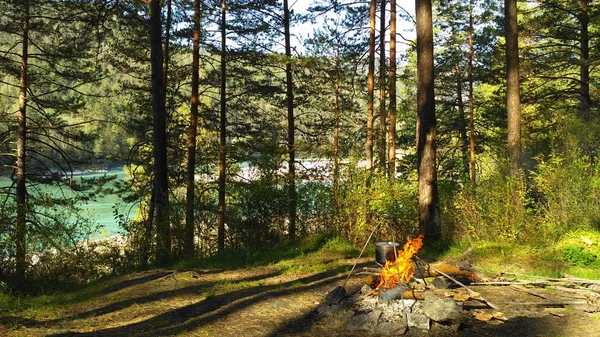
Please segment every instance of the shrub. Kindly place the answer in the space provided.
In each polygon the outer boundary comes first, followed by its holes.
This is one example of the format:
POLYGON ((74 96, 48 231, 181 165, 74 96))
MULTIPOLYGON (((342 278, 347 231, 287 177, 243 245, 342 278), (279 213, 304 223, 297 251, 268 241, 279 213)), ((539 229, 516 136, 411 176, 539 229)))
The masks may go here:
POLYGON ((356 244, 363 244, 375 226, 380 225, 377 232, 377 237, 391 240, 393 236, 399 237, 414 236, 418 228, 418 202, 416 181, 397 179, 392 186, 384 175, 377 173, 372 174, 369 179, 369 185, 366 184, 368 171, 355 165, 350 165, 342 171, 342 182, 340 183, 339 218, 335 220, 337 231, 347 237, 356 244), (393 215, 394 221, 386 219, 385 214, 393 215), (367 224, 367 214, 370 214, 371 221, 367 224))
POLYGON ((545 231, 557 237, 569 231, 577 230, 600 229, 600 175, 598 165, 593 166, 589 158, 581 155, 577 150, 560 156, 552 154, 547 161, 539 160, 537 173, 533 177, 535 186, 541 197, 537 204, 541 210, 540 217, 545 231))
POLYGON ((562 252, 564 261, 568 262, 574 265, 584 267, 591 267, 600 265, 600 259, 591 251, 580 246, 566 246, 562 252))
POLYGON ((531 213, 527 208, 528 202, 526 186, 523 181, 498 172, 479 181, 476 191, 465 189, 454 196, 454 207, 448 211, 454 237, 458 239, 491 240, 510 240, 519 238, 524 235, 534 233, 536 225, 535 220, 530 217, 531 213))

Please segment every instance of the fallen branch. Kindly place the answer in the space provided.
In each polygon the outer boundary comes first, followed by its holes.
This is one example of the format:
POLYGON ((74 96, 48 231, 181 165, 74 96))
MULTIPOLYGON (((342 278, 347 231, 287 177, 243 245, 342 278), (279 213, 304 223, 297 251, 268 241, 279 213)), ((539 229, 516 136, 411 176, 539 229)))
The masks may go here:
POLYGON ((520 276, 528 278, 539 279, 552 282, 561 282, 581 284, 600 284, 600 280, 592 280, 573 277, 559 278, 549 278, 540 276, 530 275, 518 273, 512 273, 506 272, 505 274, 509 275, 520 276))
POLYGON ((455 265, 449 264, 445 264, 437 265, 434 267, 428 264, 427 264, 423 271, 423 277, 435 277, 442 276, 449 277, 447 276, 458 277, 463 277, 468 279, 472 282, 480 282, 483 280, 471 270, 466 269, 462 269, 455 265))
POLYGON ((380 268, 367 267, 363 267, 363 271, 372 273, 379 274, 382 272, 382 269, 380 268))
POLYGON ((508 281, 497 281, 495 282, 476 282, 469 284, 472 286, 503 286, 524 285, 540 285, 542 286, 551 283, 550 281, 516 281, 512 282, 508 281))
POLYGON ((511 285, 511 289, 529 294, 536 297, 541 298, 545 300, 549 300, 548 299, 547 297, 543 295, 527 289, 521 286, 516 285, 513 285, 512 287, 511 285))
MULTIPOLYGON (((419 271, 414 276, 422 278, 432 277, 436 277, 448 275, 455 277, 463 277, 468 279, 472 282, 481 282, 482 280, 479 276, 472 271, 467 269, 462 269, 456 265, 448 264, 443 264, 439 265, 435 265, 435 269, 428 265, 423 270, 419 269, 419 271)), ((363 271, 375 274, 380 274, 382 270, 381 268, 363 267, 363 271)))
MULTIPOLYGON (((438 266, 434 267, 432 266, 415 255, 415 257, 421 261, 425 262, 427 267, 426 272, 432 270, 440 275, 445 277, 452 281, 456 284, 462 287, 472 294, 478 294, 459 281, 442 271, 436 268, 440 267, 438 266)), ((493 309, 497 309, 497 306, 488 301, 484 297, 478 296, 477 300, 487 305, 493 309)), ((457 271, 453 268, 450 268, 451 271, 457 271)), ((473 271, 468 271, 470 272, 474 275, 473 271)), ((452 266, 450 265, 441 265, 444 266, 452 266)), ((459 268, 454 266, 452 267, 459 268)))

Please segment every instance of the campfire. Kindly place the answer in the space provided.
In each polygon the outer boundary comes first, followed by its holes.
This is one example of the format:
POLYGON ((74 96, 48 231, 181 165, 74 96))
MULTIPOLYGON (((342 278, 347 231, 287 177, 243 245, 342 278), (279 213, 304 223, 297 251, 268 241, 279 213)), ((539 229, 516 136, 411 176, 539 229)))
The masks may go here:
POLYGON ((382 269, 379 275, 379 283, 375 286, 376 292, 372 293, 376 295, 378 290, 385 290, 394 288, 401 282, 409 282, 415 273, 415 268, 413 265, 413 257, 423 245, 422 238, 424 237, 420 236, 414 239, 408 239, 402 250, 395 252, 395 257, 394 261, 386 260, 385 264, 382 269))
POLYGON ((399 244, 394 242, 376 242, 376 265, 355 269, 373 234, 373 230, 343 285, 337 287, 325 296, 325 302, 318 305, 317 312, 337 325, 342 329, 363 335, 400 336, 414 329, 424 331, 430 330, 432 335, 453 335, 466 322, 474 320, 500 324, 507 318, 498 307, 470 288, 474 286, 509 286, 515 291, 523 292, 542 300, 531 302, 519 302, 518 306, 570 307, 589 312, 600 312, 600 297, 597 290, 590 291, 589 287, 594 281, 575 278, 551 279, 540 281, 485 281, 471 269, 468 258, 452 263, 439 262, 433 266, 415 255, 423 245, 421 236, 407 241, 402 250, 398 249, 399 244), (554 282, 568 285, 555 288, 568 292, 565 297, 570 300, 559 302, 555 301, 523 286, 534 285, 545 287, 554 282), (347 281, 353 276, 368 275, 359 291, 360 283, 353 282, 346 290, 347 281), (573 297, 573 293, 578 293, 581 297, 573 297), (577 281, 581 284, 575 290, 577 281))
POLYGON ((360 270, 352 269, 346 281, 353 275, 368 275, 361 290, 351 295, 346 293, 345 285, 339 286, 326 296, 325 303, 318 308, 319 312, 326 316, 336 317, 346 325, 346 329, 352 331, 360 331, 378 335, 402 335, 409 329, 429 330, 434 324, 445 328, 458 329, 464 316, 462 304, 466 301, 477 301, 490 308, 495 307, 455 278, 466 279, 470 282, 478 282, 482 280, 471 270, 452 264, 441 264, 434 267, 422 261, 417 265, 414 259, 418 259, 415 255, 423 245, 423 236, 407 240, 402 249, 398 249, 399 244, 394 242, 376 242, 376 258, 377 266, 365 267, 360 270), (436 284, 436 279, 451 280, 456 289, 449 289, 436 284), (431 282, 426 282, 424 278, 436 278, 431 282))

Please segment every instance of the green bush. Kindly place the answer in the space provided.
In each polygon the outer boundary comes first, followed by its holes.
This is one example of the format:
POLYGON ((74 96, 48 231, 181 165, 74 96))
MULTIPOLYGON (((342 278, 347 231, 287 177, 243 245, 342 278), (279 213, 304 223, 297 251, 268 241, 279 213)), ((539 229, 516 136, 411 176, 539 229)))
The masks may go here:
POLYGON ((379 224, 376 238, 387 239, 391 240, 393 235, 399 237, 414 236, 418 229, 418 203, 416 182, 406 180, 396 179, 395 184, 391 185, 386 177, 378 173, 371 174, 368 185, 367 182, 369 173, 366 169, 360 168, 355 165, 350 165, 342 171, 342 181, 340 185, 339 212, 339 217, 335 220, 337 232, 348 238, 355 244, 363 244, 375 226, 379 224), (394 217, 394 222, 385 218, 386 213, 394 217), (367 214, 370 214, 370 223, 367 223, 367 214))
POLYGON ((498 172, 479 181, 476 190, 465 189, 457 193, 454 197, 454 204, 446 214, 452 228, 452 236, 456 239, 487 240, 512 240, 535 232, 536 223, 527 208, 528 201, 526 187, 523 181, 498 172))
POLYGON ((541 197, 537 205, 540 209, 540 221, 544 226, 543 230, 557 238, 568 231, 579 230, 600 229, 600 175, 598 165, 593 166, 589 158, 581 155, 577 150, 560 155, 551 155, 547 161, 541 160, 537 166, 537 173, 533 175, 536 188, 541 197))
POLYGON ((577 266, 586 267, 600 266, 600 260, 597 255, 590 251, 580 246, 569 246, 564 248, 562 252, 564 261, 565 261, 577 266))

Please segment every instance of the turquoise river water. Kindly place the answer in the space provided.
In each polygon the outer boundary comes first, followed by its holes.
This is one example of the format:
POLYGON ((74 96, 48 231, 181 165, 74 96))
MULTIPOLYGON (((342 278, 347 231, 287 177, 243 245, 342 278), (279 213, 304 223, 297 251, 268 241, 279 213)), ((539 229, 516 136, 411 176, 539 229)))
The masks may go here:
MULTIPOLYGON (((124 202, 119 195, 113 194, 109 194, 98 197, 94 200, 87 203, 79 205, 84 211, 84 216, 95 221, 101 228, 94 236, 96 238, 101 238, 115 234, 123 231, 114 215, 114 208, 118 207, 120 213, 128 214, 130 219, 134 217, 137 209, 137 204, 132 204, 124 202)), ((62 190, 55 186, 41 186, 40 191, 47 193, 52 193, 56 198, 73 193, 67 189, 62 190)), ((100 177, 105 174, 109 176, 116 176, 117 181, 122 181, 126 176, 125 171, 113 171, 105 173, 98 173, 82 175, 86 178, 100 177)), ((11 180, 7 179, 0 179, 0 187, 5 187, 11 184, 11 180)), ((80 179, 80 176, 73 179, 80 179)))

